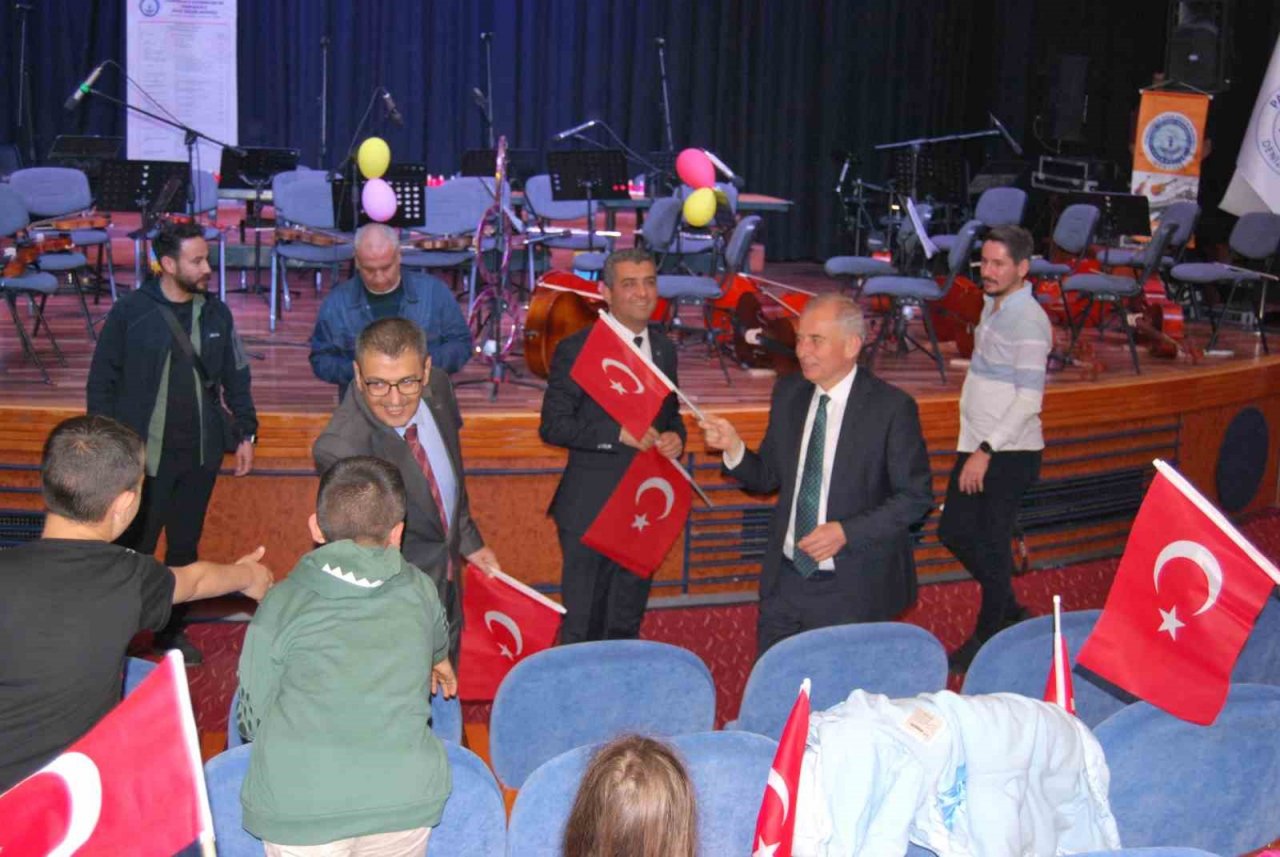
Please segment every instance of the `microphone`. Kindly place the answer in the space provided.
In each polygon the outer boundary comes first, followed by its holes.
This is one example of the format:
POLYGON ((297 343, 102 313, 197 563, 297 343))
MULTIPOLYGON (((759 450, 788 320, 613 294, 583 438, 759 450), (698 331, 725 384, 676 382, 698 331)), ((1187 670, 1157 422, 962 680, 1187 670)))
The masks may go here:
POLYGON ((100 76, 108 61, 103 61, 96 66, 87 76, 84 80, 73 92, 64 103, 63 108, 68 111, 74 110, 100 76))
POLYGON ((486 42, 491 40, 494 34, 490 30, 485 32, 481 32, 479 37, 481 42, 486 42))
POLYGON ((600 124, 600 120, 592 119, 577 125, 558 133, 552 137, 553 141, 559 142, 576 135, 595 126, 595 125, 600 124))
POLYGON ((655 37, 654 42, 657 47, 661 48, 665 46, 665 38, 661 37, 655 37))
POLYGON ((737 188, 742 189, 745 185, 745 180, 737 175, 722 161, 711 151, 703 149, 704 153, 716 168, 737 188))
POLYGON ((480 108, 483 111, 487 111, 487 99, 482 90, 478 87, 473 87, 471 93, 476 106, 480 108))
POLYGON ((1010 147, 1016 155, 1021 156, 1023 153, 1023 147, 1017 143, 1006 127, 993 113, 989 112, 989 117, 993 127, 997 129, 1010 147))
POLYGON ((381 95, 390 120, 397 126, 403 127, 404 121, 389 91, 383 89, 381 95))

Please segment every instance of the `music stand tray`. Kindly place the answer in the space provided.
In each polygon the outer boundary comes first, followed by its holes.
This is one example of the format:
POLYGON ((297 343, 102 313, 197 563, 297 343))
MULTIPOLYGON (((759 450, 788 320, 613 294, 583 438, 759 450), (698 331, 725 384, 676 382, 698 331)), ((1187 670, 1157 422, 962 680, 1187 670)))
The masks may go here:
POLYGON ((168 205, 166 213, 182 213, 186 210, 187 188, 190 182, 189 164, 185 161, 109 160, 103 162, 95 194, 95 201, 98 208, 111 211, 139 212, 151 211, 151 203, 171 177, 180 181, 180 188, 168 205))
MULTIPOLYGON (((382 177, 392 188, 397 198, 397 212, 385 224, 391 227, 403 229, 422 228, 426 222, 426 188, 427 168, 425 164, 412 164, 401 163, 390 166, 382 177)), ((352 232, 360 226, 373 222, 361 208, 357 222, 353 222, 353 206, 348 190, 349 182, 344 176, 332 181, 331 191, 334 208, 334 222, 339 231, 352 232)), ((356 186, 356 194, 362 193, 364 183, 361 179, 356 186)))
POLYGON ((219 188, 224 189, 256 189, 255 185, 265 185, 278 173, 291 171, 297 168, 300 158, 300 150, 295 148, 259 147, 240 147, 244 154, 240 155, 232 148, 223 148, 221 153, 219 188))
POLYGON ((51 146, 46 159, 50 162, 73 162, 95 160, 104 160, 117 158, 123 143, 123 138, 115 136, 83 135, 73 135, 63 134, 56 137, 51 146))
POLYGON ((573 201, 585 199, 602 200, 629 200, 629 181, 626 154, 620 149, 552 151, 547 153, 547 160, 553 199, 557 201, 573 201))
MULTIPOLYGON (((507 181, 514 189, 522 189, 527 179, 540 171, 540 160, 537 150, 508 148, 507 153, 507 181)), ((461 176, 466 177, 486 177, 491 178, 495 175, 496 159, 496 149, 472 149, 464 151, 461 160, 461 176)))
POLYGON ((1151 236, 1150 225, 1151 220, 1149 201, 1146 196, 1122 193, 1092 192, 1088 193, 1076 193, 1067 194, 1068 204, 1084 203, 1096 206, 1101 214, 1098 230, 1099 236, 1110 240, 1122 235, 1134 236, 1151 236))

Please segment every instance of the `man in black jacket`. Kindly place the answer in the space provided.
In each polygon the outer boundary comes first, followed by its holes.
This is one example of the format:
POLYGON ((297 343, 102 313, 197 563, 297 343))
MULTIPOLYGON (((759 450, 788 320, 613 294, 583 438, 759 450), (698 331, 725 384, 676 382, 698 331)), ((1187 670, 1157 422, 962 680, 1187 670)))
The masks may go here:
MULTIPOLYGON (((146 443, 146 474, 142 505, 132 526, 120 538, 118 543, 142 553, 154 552, 162 528, 167 538, 166 566, 177 567, 196 562, 204 518, 225 450, 234 448, 237 477, 251 472, 258 422, 250 390, 250 370, 229 309, 206 292, 211 276, 207 244, 199 224, 163 224, 152 243, 162 273, 116 303, 107 317, 93 356, 86 389, 88 413, 110 416, 136 430, 146 443), (224 404, 232 414, 226 419, 224 404), (177 339, 179 329, 186 342, 177 339)), ((189 664, 202 662, 201 653, 184 637, 182 610, 174 610, 166 629, 156 636, 157 647, 181 649, 189 664)))
MULTIPOLYGON (((563 340, 555 350, 541 413, 540 434, 544 442, 569 449, 569 460, 549 510, 557 525, 562 554, 562 598, 567 611, 559 634, 562 644, 591 640, 636 638, 645 611, 651 580, 633 574, 580 541, 630 465, 636 451, 656 447, 663 455, 676 460, 684 449, 685 431, 675 394, 668 394, 654 423, 640 439, 632 436, 591 399, 569 375, 590 331, 590 327, 563 340)), ((606 260, 601 291, 614 317, 634 334, 637 347, 676 384, 677 357, 673 344, 656 328, 648 324, 658 298, 655 259, 645 251, 633 249, 615 252, 606 260)))

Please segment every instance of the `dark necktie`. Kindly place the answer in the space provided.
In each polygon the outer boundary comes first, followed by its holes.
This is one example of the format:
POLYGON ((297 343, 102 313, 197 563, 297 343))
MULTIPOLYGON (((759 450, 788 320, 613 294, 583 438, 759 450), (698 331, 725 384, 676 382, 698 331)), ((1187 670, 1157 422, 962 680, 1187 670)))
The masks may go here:
MULTIPOLYGON (((817 527, 823 473, 827 407, 831 397, 821 394, 808 441, 796 506, 794 532, 794 539, 797 543, 817 527)), ((793 564, 802 576, 809 578, 818 568, 818 564, 806 553, 797 547, 793 548, 793 564)))
POLYGON ((635 344, 638 349, 642 349, 644 337, 640 335, 638 335, 633 338, 635 344))
POLYGON ((453 564, 452 553, 448 548, 448 532, 449 526, 442 495, 426 452, 419 439, 418 425, 414 423, 409 426, 405 432, 404 439, 427 482, 445 533, 445 543, 447 559, 446 576, 449 581, 453 579, 453 564))

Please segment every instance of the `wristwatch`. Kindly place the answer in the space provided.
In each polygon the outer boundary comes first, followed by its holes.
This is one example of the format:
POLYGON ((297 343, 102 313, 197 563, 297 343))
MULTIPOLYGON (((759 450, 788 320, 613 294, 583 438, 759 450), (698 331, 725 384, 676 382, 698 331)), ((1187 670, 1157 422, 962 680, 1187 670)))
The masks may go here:
POLYGON ((258 439, 256 433, 251 433, 243 436, 241 442, 247 441, 256 446, 258 439))
POLYGON ((978 449, 983 452, 991 456, 994 452, 994 450, 988 442, 984 440, 979 444, 978 449))

